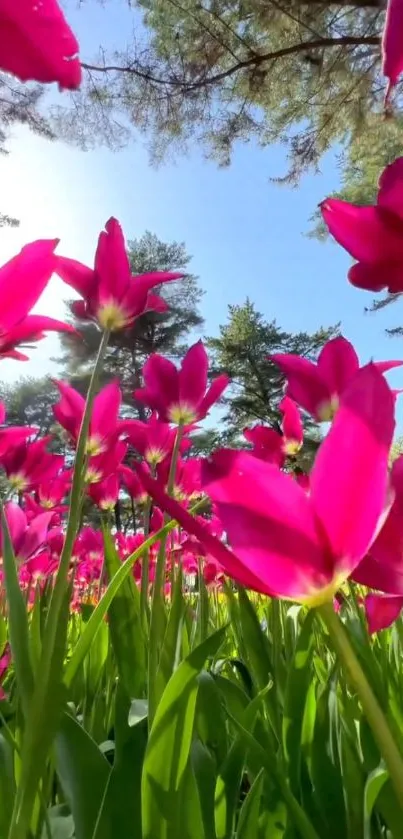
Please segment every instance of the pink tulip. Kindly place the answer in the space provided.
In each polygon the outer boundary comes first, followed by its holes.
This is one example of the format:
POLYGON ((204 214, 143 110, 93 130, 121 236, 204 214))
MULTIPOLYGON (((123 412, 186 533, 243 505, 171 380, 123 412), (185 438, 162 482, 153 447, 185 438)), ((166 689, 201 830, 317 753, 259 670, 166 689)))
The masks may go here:
POLYGON ((119 471, 121 464, 127 453, 127 443, 118 440, 115 444, 111 444, 107 450, 98 455, 89 458, 87 465, 85 476, 85 481, 89 484, 95 484, 103 481, 111 475, 119 471))
MULTIPOLYGON (((276 363, 287 380, 287 395, 318 421, 330 421, 334 416, 339 405, 340 398, 346 388, 360 368, 359 359, 351 343, 347 341, 343 336, 329 340, 320 351, 316 364, 298 355, 288 354, 277 354, 270 357, 272 361, 276 363)), ((403 361, 385 361, 374 364, 381 372, 385 372, 395 367, 403 365, 403 361)))
POLYGON ((31 442, 23 441, 14 447, 0 454, 0 464, 4 469, 9 483, 15 491, 23 492, 34 490, 40 485, 55 478, 64 465, 64 456, 50 453, 46 449, 52 437, 48 436, 31 442))
POLYGON ((7 645, 0 658, 0 700, 5 699, 6 695, 2 686, 3 681, 6 678, 7 672, 11 663, 11 651, 9 646, 7 645))
POLYGON ((283 414, 282 429, 282 434, 268 426, 258 425, 253 428, 244 430, 243 435, 252 445, 254 455, 270 463, 277 464, 280 468, 284 465, 287 456, 294 456, 302 446, 303 440, 303 427, 300 415, 296 404, 290 397, 285 396, 280 403, 279 408, 283 414))
POLYGON ((176 437, 176 431, 167 423, 160 421, 154 412, 146 423, 139 420, 130 420, 122 421, 121 425, 121 429, 127 439, 136 450, 140 454, 145 458, 146 462, 153 466, 157 465, 171 455, 174 445, 176 437))
POLYGON ((373 634, 387 628, 398 618, 403 607, 403 596, 374 594, 370 594, 365 597, 364 604, 369 633, 373 634))
POLYGON ((88 494, 91 499, 101 510, 110 511, 115 508, 119 494, 119 480, 116 473, 112 473, 100 482, 91 484, 88 490, 88 494))
POLYGON ((354 571, 353 578, 358 583, 391 595, 403 594, 403 456, 400 456, 394 463, 391 471, 389 501, 382 525, 372 545, 368 554, 354 571))
POLYGON ((383 64, 382 67, 383 74, 389 79, 389 83, 385 97, 385 103, 387 103, 392 90, 396 85, 403 70, 403 5, 402 0, 388 0, 382 43, 383 64))
POLYGON ((144 403, 153 410, 157 411, 161 420, 182 425, 188 425, 206 417, 211 407, 218 401, 229 382, 229 378, 225 375, 217 376, 208 388, 208 357, 202 342, 198 341, 187 352, 182 362, 180 370, 169 360, 158 354, 152 354, 146 362, 143 368, 144 387, 134 392, 134 398, 144 403))
POLYGON ((403 292, 403 156, 386 167, 380 178, 377 204, 369 206, 359 206, 337 199, 327 198, 321 205, 322 216, 330 232, 339 244, 347 250, 356 261, 348 273, 348 279, 354 286, 374 292, 378 292, 386 288, 391 293, 403 292))
POLYGON ((110 218, 99 237, 93 270, 76 261, 65 257, 58 257, 55 270, 64 282, 73 287, 83 300, 73 304, 73 310, 77 317, 88 320, 96 320, 102 329, 116 331, 126 327, 147 310, 166 311, 166 304, 157 296, 150 293, 153 288, 167 282, 181 278, 183 274, 175 272, 154 272, 132 277, 124 239, 121 227, 116 219, 110 218))
POLYGON ((123 483, 128 493, 133 500, 140 504, 144 503, 147 499, 148 496, 137 473, 135 472, 129 467, 123 464, 119 465, 119 473, 123 483))
POLYGON ((3 71, 13 74, 23 81, 35 81, 43 83, 57 82, 61 88, 72 89, 79 87, 81 79, 81 68, 78 56, 79 45, 64 16, 59 4, 54 0, 41 0, 37 3, 32 0, 0 0, 0 67, 3 71))
MULTIPOLYGON (((120 422, 118 417, 122 396, 118 381, 113 381, 102 388, 94 400, 86 448, 87 454, 96 455, 104 453, 111 444, 115 443, 120 433, 120 422)), ((74 443, 76 444, 80 430, 85 407, 85 399, 79 392, 69 385, 61 381, 54 381, 59 390, 61 398, 59 402, 53 406, 53 413, 57 421, 68 433, 74 443)))
POLYGON ((42 339, 47 331, 64 331, 75 332, 74 327, 49 317, 29 314, 47 285, 55 269, 56 261, 54 250, 59 240, 39 240, 27 245, 14 257, 0 268, 0 298, 2 302, 0 314, 0 357, 8 357, 20 360, 27 360, 27 356, 15 349, 19 345, 42 339))
MULTIPOLYGON (((52 513, 42 513, 33 520, 29 522, 23 510, 15 502, 7 502, 5 506, 5 515, 7 522, 11 541, 14 553, 18 561, 26 561, 31 558, 47 545, 47 539, 52 513)), ((0 535, 0 546, 2 546, 2 535, 0 535)))
POLYGON ((311 475, 311 487, 309 497, 292 477, 282 472, 278 468, 242 451, 221 450, 203 464, 202 479, 203 488, 214 503, 219 518, 228 537, 233 553, 212 536, 176 502, 165 495, 157 484, 143 475, 144 485, 157 503, 191 533, 195 534, 228 573, 244 585, 269 594, 316 605, 331 599, 366 554, 375 536, 384 507, 388 486, 388 457, 394 429, 394 397, 386 382, 373 364, 359 371, 343 394, 339 410, 329 433, 321 445, 311 475))

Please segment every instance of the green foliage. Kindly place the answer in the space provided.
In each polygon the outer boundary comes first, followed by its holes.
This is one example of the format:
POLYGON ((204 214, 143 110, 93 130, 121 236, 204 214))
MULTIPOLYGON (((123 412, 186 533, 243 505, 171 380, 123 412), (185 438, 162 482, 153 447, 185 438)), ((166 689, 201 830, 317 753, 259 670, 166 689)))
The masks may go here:
POLYGON ((122 113, 149 138, 153 159, 160 160, 171 149, 182 151, 195 141, 222 165, 228 165, 235 142, 255 138, 260 146, 283 143, 289 158, 288 179, 295 181, 307 167, 316 167, 322 155, 336 143, 348 148, 349 144, 364 139, 369 125, 377 123, 380 140, 387 130, 382 118, 384 86, 380 77, 380 38, 384 17, 383 11, 375 0, 357 0, 349 6, 328 2, 262 3, 255 0, 209 0, 203 3, 193 0, 138 0, 133 5, 133 14, 142 13, 144 27, 141 38, 136 27, 136 36, 87 64, 86 83, 81 93, 74 97, 74 110, 59 112, 60 127, 66 126, 69 132, 91 138, 94 115, 98 114, 99 132, 104 125, 106 142, 113 141, 113 119, 121 133, 122 113))
MULTIPOLYGON (((257 423, 267 423, 278 429, 281 418, 278 406, 284 392, 284 379, 276 365, 268 360, 268 356, 275 353, 296 353, 313 360, 316 358, 323 344, 337 333, 339 327, 323 328, 312 334, 303 332, 292 334, 285 331, 274 321, 268 322, 248 298, 243 305, 230 305, 228 322, 220 327, 219 336, 208 338, 207 342, 212 358, 213 374, 226 371, 232 381, 222 400, 225 411, 220 426, 222 443, 235 442, 239 445, 247 445, 241 436, 244 427, 257 423)), ((308 433, 303 452, 299 455, 298 465, 305 469, 311 462, 320 438, 318 429, 309 419, 305 418, 308 433)))

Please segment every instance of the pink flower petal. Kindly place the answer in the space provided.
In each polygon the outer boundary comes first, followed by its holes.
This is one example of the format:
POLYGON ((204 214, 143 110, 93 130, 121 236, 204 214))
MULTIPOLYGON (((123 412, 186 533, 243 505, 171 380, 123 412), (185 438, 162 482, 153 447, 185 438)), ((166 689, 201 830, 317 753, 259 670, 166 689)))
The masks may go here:
POLYGON ((383 57, 382 70, 383 74, 390 80, 390 87, 395 86, 403 69, 403 50, 402 46, 403 32, 403 6, 401 0, 388 0, 385 22, 382 41, 382 53, 383 57))
POLYGON ((262 581, 255 577, 223 543, 209 531, 209 528, 202 524, 199 518, 191 515, 185 508, 174 499, 168 496, 158 482, 151 479, 144 469, 136 464, 136 469, 139 473, 141 482, 148 493, 160 507, 179 523, 186 532, 195 536, 220 563, 224 569, 226 573, 242 584, 259 592, 267 594, 267 590, 262 581))
POLYGON ((7 502, 5 506, 5 515, 7 523, 14 554, 18 557, 20 548, 23 542, 27 526, 27 521, 26 516, 20 506, 14 502, 7 502))
POLYGON ((385 168, 382 173, 379 180, 378 205, 382 206, 390 210, 398 216, 403 222, 403 157, 399 157, 385 168))
POLYGON ((99 436, 101 438, 106 438, 109 434, 115 430, 122 397, 118 379, 114 380, 104 387, 102 389, 95 398, 94 401, 90 425, 91 435, 99 436))
POLYGON ((0 32, 0 66, 2 70, 15 75, 23 81, 33 80, 43 83, 58 82, 60 86, 69 89, 78 88, 81 80, 81 67, 77 54, 79 49, 78 43, 65 18, 56 0, 40 0, 39 4, 31 0, 0 0, 1 27, 0 32))
POLYGON ((403 597, 386 595, 370 594, 366 596, 364 603, 369 632, 372 634, 387 628, 398 618, 403 607, 403 597))
POLYGON ((391 262, 385 261, 371 265, 364 262, 357 263, 351 267, 348 273, 349 282, 354 286, 358 288, 376 293, 386 288, 391 293, 398 293, 403 291, 403 259, 402 261, 391 262))
POLYGON ((143 375, 145 386, 145 390, 150 392, 166 410, 171 404, 177 404, 179 400, 179 376, 178 371, 173 362, 156 353, 148 357, 143 369, 143 375))
POLYGON ((333 568, 327 563, 325 552, 322 548, 308 496, 289 475, 282 473, 275 467, 246 452, 222 449, 202 464, 202 487, 213 502, 233 550, 248 572, 260 579, 267 591, 279 596, 295 599, 304 599, 329 583, 333 576, 333 568))
POLYGON ((283 466, 285 461, 285 456, 283 448, 283 439, 279 433, 273 429, 262 425, 249 429, 245 429, 243 433, 246 440, 253 445, 253 454, 268 462, 279 466, 283 466))
POLYGON ((282 426, 285 441, 295 442, 302 445, 303 439, 303 427, 300 413, 295 402, 290 397, 286 396, 280 401, 279 408, 283 415, 282 426))
POLYGON ((287 380, 287 395, 305 410, 313 416, 317 416, 318 409, 330 402, 331 395, 326 383, 322 378, 317 366, 308 360, 299 356, 291 354, 276 354, 269 357, 280 369, 287 380))
POLYGON ((95 269, 98 280, 97 294, 100 304, 107 303, 111 300, 119 301, 123 298, 131 279, 130 267, 122 228, 118 221, 112 217, 106 222, 105 230, 100 233, 95 258, 95 269))
POLYGON ((202 341, 197 341, 187 352, 182 362, 179 374, 179 399, 181 404, 191 406, 195 410, 205 395, 207 385, 208 365, 208 357, 202 341))
POLYGON ((228 386, 230 382, 229 377, 225 374, 221 374, 215 378, 214 378, 204 397, 199 404, 198 415, 198 419, 203 419, 208 413, 210 409, 220 398, 224 391, 228 386))
POLYGON ((318 368, 329 389, 330 393, 335 394, 342 394, 347 385, 353 376, 359 369, 359 360, 356 352, 352 344, 343 337, 340 336, 328 341, 322 349, 318 357, 318 368))
POLYGON ((38 300, 47 285, 54 270, 56 258, 54 252, 59 240, 38 240, 23 247, 21 252, 0 268, 0 297, 1 301, 0 322, 0 331, 6 331, 14 326, 28 314, 38 300))
POLYGON ((391 391, 383 377, 373 365, 368 365, 358 372, 344 393, 340 406, 328 435, 321 445, 311 475, 311 498, 317 516, 325 532, 332 552, 343 572, 348 568, 350 573, 364 556, 375 536, 378 523, 383 511, 388 489, 388 458, 394 430, 394 400, 391 391))
POLYGON ((379 207, 369 206, 359 206, 337 199, 326 199, 321 206, 322 215, 329 231, 340 245, 342 245, 358 262, 373 263, 384 261, 386 257, 391 260, 398 259, 403 259, 403 244, 402 233, 397 230, 395 225, 389 223, 390 219, 379 207))
POLYGON ((362 585, 390 594, 403 594, 403 563, 392 565, 378 561, 370 555, 367 555, 358 565, 351 576, 354 581, 362 585))
POLYGON ((56 257, 55 267, 55 271, 62 280, 84 298, 92 294, 96 285, 96 276, 94 270, 75 260, 65 257, 56 257))
POLYGON ((48 531, 51 521, 54 516, 54 512, 43 512, 32 521, 25 532, 24 537, 19 549, 18 556, 21 559, 27 559, 43 547, 46 541, 48 531))

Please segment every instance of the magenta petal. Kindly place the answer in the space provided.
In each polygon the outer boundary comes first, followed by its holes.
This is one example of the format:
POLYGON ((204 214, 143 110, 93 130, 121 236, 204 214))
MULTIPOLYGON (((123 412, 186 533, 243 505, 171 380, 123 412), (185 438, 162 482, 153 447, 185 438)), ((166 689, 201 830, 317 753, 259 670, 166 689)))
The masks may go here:
POLYGON ((221 374, 215 378, 214 378, 204 397, 199 405, 198 414, 199 419, 203 419, 208 413, 211 407, 218 402, 225 389, 229 386, 230 380, 226 374, 221 374))
POLYGON ((300 413, 295 402, 288 396, 284 396, 279 405, 279 410, 283 413, 282 428, 286 444, 288 441, 302 444, 303 440, 303 427, 300 413))
POLYGON ((0 297, 1 301, 0 322, 0 331, 6 331, 25 318, 36 303, 48 283, 55 268, 56 258, 54 252, 59 240, 38 240, 23 247, 20 253, 0 268, 0 297))
POLYGON ((75 260, 65 257, 56 257, 55 264, 55 271, 58 275, 65 283, 73 288, 80 295, 85 298, 92 294, 96 285, 96 276, 94 270, 75 260))
POLYGON ((287 381, 287 395, 305 410, 313 416, 318 418, 318 412, 320 408, 330 403, 331 394, 316 365, 308 360, 297 355, 289 354, 275 354, 268 359, 273 361, 280 369, 287 381))
POLYGON ((322 443, 311 474, 311 498, 316 514, 327 537, 332 554, 341 571, 350 573, 364 556, 375 536, 377 527, 384 508, 388 487, 388 458, 394 430, 394 398, 384 378, 371 363, 359 371, 345 391, 329 434, 322 443))
POLYGON ((149 391, 158 398, 158 402, 167 407, 173 404, 177 404, 179 400, 179 375, 174 363, 160 355, 155 353, 150 356, 145 363, 143 369, 143 376, 145 385, 145 389, 149 391))
POLYGON ((146 303, 145 307, 146 311, 152 311, 160 313, 164 313, 169 311, 169 306, 164 298, 156 294, 149 292, 147 296, 146 303))
POLYGON ((25 514, 18 504, 14 502, 7 502, 4 509, 11 541, 15 556, 19 555, 20 548, 23 542, 27 525, 27 520, 25 514))
POLYGON ((403 596, 368 594, 365 599, 365 609, 369 632, 372 634, 388 628, 398 618, 403 607, 403 596))
POLYGON ((351 267, 348 273, 349 282, 353 285, 358 288, 376 293, 386 288, 391 293, 398 293, 403 291, 403 261, 389 262, 385 261, 371 265, 364 262, 357 263, 351 267))
POLYGON ((378 561, 370 555, 367 555, 358 565, 351 576, 354 581, 362 585, 390 594, 403 594, 403 562, 398 563, 394 566, 378 561))
POLYGON ((90 426, 91 436, 98 436, 103 439, 115 430, 122 397, 118 380, 114 380, 104 387, 103 387, 94 400, 90 426))
POLYGON ((359 360, 356 352, 352 344, 343 337, 340 336, 330 340, 325 344, 318 357, 318 368, 329 389, 330 393, 335 394, 341 394, 353 376, 359 370, 359 360))
POLYGON ((202 341, 197 341, 187 352, 182 362, 179 374, 179 400, 182 405, 187 405, 195 410, 204 396, 207 386, 208 364, 208 357, 202 341))
POLYGON ((131 282, 130 268, 123 231, 119 222, 113 217, 107 221, 104 229, 99 236, 95 259, 95 270, 98 280, 97 296, 101 305, 112 300, 121 301, 125 294, 131 282))
POLYGON ((253 454, 270 463, 276 464, 281 467, 284 463, 285 459, 283 448, 283 439, 279 433, 273 429, 263 425, 259 425, 249 429, 245 429, 243 433, 246 440, 252 444, 253 448, 253 454))
POLYGON ((380 177, 379 181, 378 204, 390 210, 394 213, 403 221, 403 157, 399 157, 385 168, 380 177))
POLYGON ((23 541, 20 547, 18 556, 22 559, 27 559, 31 556, 45 544, 49 527, 54 514, 53 512, 44 512, 37 516, 30 524, 25 533, 23 541))
POLYGON ((78 43, 64 16, 60 7, 56 0, 41 0, 37 5, 31 0, 1 0, 0 61, 1 69, 16 76, 23 81, 31 80, 43 83, 58 82, 61 88, 73 89, 79 87, 81 79, 81 67, 78 55, 78 43))
POLYGON ((242 562, 215 536, 211 534, 208 526, 203 525, 198 517, 193 516, 180 504, 174 499, 167 495, 158 481, 152 480, 141 464, 141 468, 136 464, 136 470, 139 474, 141 483, 150 496, 158 505, 163 510, 176 520, 187 533, 195 536, 218 561, 228 575, 247 587, 251 587, 259 592, 267 594, 267 590, 263 583, 243 566, 242 562))
POLYGON ((391 86, 395 86, 403 69, 403 50, 402 46, 403 32, 403 6, 401 0, 388 0, 385 22, 382 41, 382 52, 383 58, 382 69, 383 73, 390 81, 391 86))
POLYGON ((351 255, 355 259, 360 262, 375 263, 389 258, 390 260, 403 258, 403 242, 401 233, 396 229, 396 225, 389 223, 389 218, 382 208, 371 206, 359 206, 337 199, 326 199, 321 206, 322 215, 329 231, 340 245, 344 247, 351 255))
POLYGON ((27 315, 20 323, 6 331, 0 338, 0 346, 12 346, 31 341, 36 340, 42 337, 44 332, 49 331, 68 332, 77 334, 75 329, 71 325, 46 316, 38 315, 27 315))
POLYGON ((327 586, 334 573, 326 558, 326 553, 320 542, 308 496, 290 476, 283 473, 274 466, 256 458, 246 452, 222 449, 202 464, 202 487, 212 501, 234 552, 247 570, 260 580, 267 590, 278 596, 301 600, 310 596, 318 589, 327 586))

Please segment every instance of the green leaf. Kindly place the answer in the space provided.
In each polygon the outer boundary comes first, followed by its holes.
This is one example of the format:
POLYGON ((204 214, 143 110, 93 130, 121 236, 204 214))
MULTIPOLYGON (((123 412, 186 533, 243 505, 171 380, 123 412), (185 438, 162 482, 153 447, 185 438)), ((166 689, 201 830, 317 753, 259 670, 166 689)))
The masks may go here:
POLYGON ((12 814, 15 794, 14 766, 13 763, 13 751, 11 746, 0 732, 0 837, 7 837, 12 814))
POLYGON ((307 613, 298 638, 292 663, 290 668, 286 686, 282 731, 283 735, 283 747, 288 769, 290 785, 295 795, 299 796, 300 781, 302 733, 308 690, 312 679, 311 663, 314 646, 314 638, 312 627, 315 615, 313 609, 307 613))
MULTIPOLYGON (((128 696, 132 698, 142 696, 145 690, 147 665, 146 650, 140 607, 140 594, 131 574, 129 574, 121 585, 108 609, 110 635, 120 678, 128 696)), ((121 567, 121 561, 118 556, 109 532, 104 528, 105 565, 110 582, 121 567)))
MULTIPOLYGON (((64 713, 56 738, 56 770, 65 796, 69 804, 74 819, 76 839, 92 839, 102 805, 111 770, 108 762, 95 742, 76 720, 69 713, 64 713)), ((111 834, 106 831, 102 835, 102 839, 107 839, 111 834)), ((97 839, 100 839, 100 834, 97 833, 97 839)))
POLYGON ((123 563, 119 563, 119 568, 114 575, 102 597, 88 619, 73 651, 71 658, 66 667, 64 677, 65 682, 68 687, 86 656, 97 633, 113 601, 121 587, 129 576, 133 565, 142 556, 143 552, 176 526, 176 521, 172 520, 165 525, 161 530, 153 534, 135 551, 123 563))
POLYGON ((115 751, 114 762, 103 804, 102 812, 99 817, 97 832, 91 839, 109 839, 108 828, 113 824, 113 835, 121 839, 133 839, 133 837, 141 837, 141 783, 143 764, 147 741, 147 721, 145 717, 137 719, 130 724, 130 700, 126 696, 121 685, 118 685, 115 706, 115 718, 114 722, 115 740, 115 751))
POLYGON ((29 638, 28 615, 22 591, 19 584, 16 562, 13 550, 3 505, 1 503, 1 523, 3 546, 3 568, 8 607, 9 638, 11 647, 17 683, 21 697, 24 715, 27 715, 34 684, 32 664, 30 655, 29 638))
POLYGON ((8 640, 8 634, 7 623, 4 617, 0 614, 0 657, 2 656, 3 652, 8 640))
POLYGON ((318 695, 317 700, 313 742, 310 757, 309 770, 315 795, 315 801, 324 823, 323 831, 329 839, 338 839, 342 836, 348 836, 342 772, 339 755, 337 733, 336 729, 337 719, 331 719, 329 707, 329 694, 332 689, 331 682, 318 695))
MULTIPOLYGON (((172 600, 164 635, 157 674, 156 687, 157 698, 161 696, 169 680, 177 665, 180 651, 182 636, 183 622, 186 605, 184 600, 182 587, 183 579, 181 570, 179 569, 174 586, 172 600)), ((165 613, 162 621, 165 622, 165 613)))
POLYGON ((157 707, 148 742, 144 764, 142 784, 142 839, 167 839, 170 834, 170 825, 174 824, 180 796, 179 790, 188 762, 192 738, 198 685, 197 676, 209 656, 215 655, 224 640, 226 626, 215 633, 193 651, 179 666, 170 679, 157 707))
POLYGON ((379 767, 368 776, 365 786, 364 793, 364 839, 371 839, 371 819, 373 810, 377 799, 385 783, 389 777, 387 770, 379 767))
POLYGON ((215 811, 216 764, 216 763, 207 747, 196 738, 191 745, 191 757, 192 765, 198 789, 203 822, 205 839, 216 839, 214 810, 215 811))
POLYGON ((259 826, 260 805, 264 778, 264 772, 263 768, 256 778, 242 805, 239 817, 237 832, 237 839, 250 839, 258 836, 259 826))

